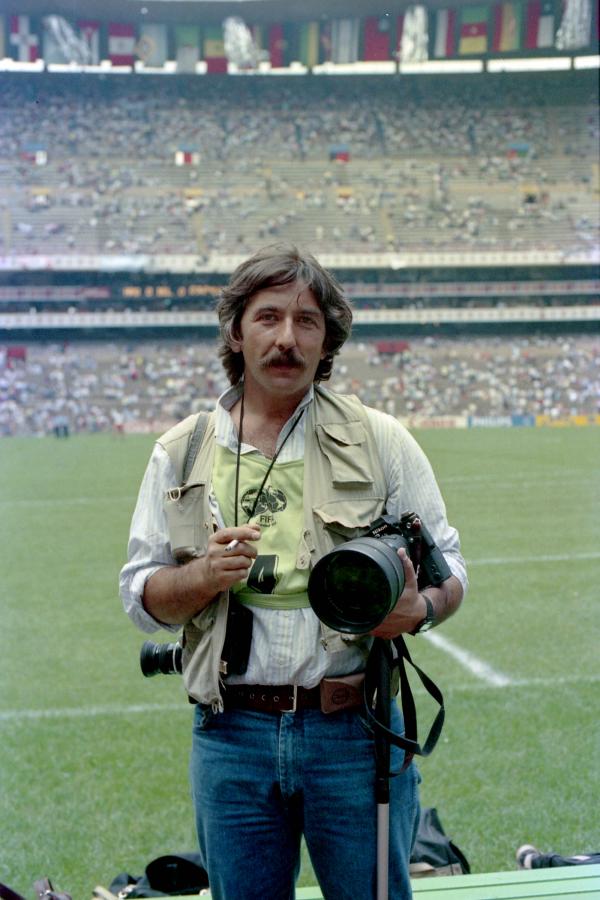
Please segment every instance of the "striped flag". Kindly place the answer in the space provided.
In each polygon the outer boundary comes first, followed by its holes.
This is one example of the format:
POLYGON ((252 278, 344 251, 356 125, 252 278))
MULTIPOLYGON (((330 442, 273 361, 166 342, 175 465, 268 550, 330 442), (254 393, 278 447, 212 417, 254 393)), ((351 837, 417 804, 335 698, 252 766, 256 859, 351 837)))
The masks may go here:
POLYGON ((175 25, 175 31, 176 53, 176 67, 178 72, 195 73, 197 64, 199 60, 199 35, 197 26, 193 25, 175 25))
POLYGON ((320 60, 320 27, 318 21, 311 21, 300 24, 299 29, 299 61, 309 68, 311 68, 318 64, 320 60))
POLYGON ((93 65, 98 65, 100 60, 99 37, 99 31, 100 25, 99 21, 85 20, 81 20, 77 22, 77 26, 83 39, 86 43, 89 50, 89 63, 93 65))
POLYGON ((19 153, 21 159, 35 164, 36 165, 46 165, 48 157, 47 150, 45 145, 37 142, 26 142, 19 153))
POLYGON ((447 58, 456 55, 456 11, 453 9, 440 9, 435 12, 432 45, 432 54, 434 58, 447 58))
POLYGON ((285 42, 283 25, 278 23, 270 26, 268 33, 268 49, 270 62, 272 68, 282 68, 284 65, 284 56, 285 42))
POLYGON ((526 17, 525 44, 526 49, 533 49, 552 48, 554 44, 555 20, 553 0, 530 0, 527 5, 526 17))
POLYGON ((390 36, 392 29, 392 18, 388 15, 382 16, 372 16, 368 17, 364 20, 363 37, 363 50, 362 59, 366 61, 385 61, 391 59, 390 46, 390 36))
POLYGON ((117 66, 133 66, 135 59, 135 50, 136 42, 134 26, 130 24, 113 22, 108 24, 108 55, 112 65, 117 66))
POLYGON ((330 62, 331 60, 332 49, 331 30, 331 22, 327 21, 321 25, 320 32, 320 49, 319 58, 320 62, 330 62))
POLYGON ((488 48, 488 9, 484 6, 478 7, 468 7, 461 10, 461 18, 459 48, 459 55, 469 55, 486 53, 488 48))
POLYGON ((519 50, 521 46, 521 31, 522 9, 520 2, 503 2, 494 5, 494 26, 492 42, 492 51, 497 52, 510 52, 519 50))
POLYGON ((227 73, 228 69, 228 63, 225 51, 223 30, 221 26, 207 26, 203 31, 203 58, 206 62, 207 67, 206 71, 210 74, 220 74, 227 73))
POLYGON ((174 160, 176 166, 191 165, 198 165, 200 161, 200 154, 197 147, 189 145, 182 145, 176 150, 174 160))
POLYGON ((10 17, 10 42, 15 48, 16 59, 22 62, 33 62, 37 61, 39 53, 39 41, 37 35, 33 34, 30 29, 30 18, 26 15, 14 15, 10 17))
POLYGON ((332 62, 343 64, 357 62, 359 55, 359 19, 355 18, 333 19, 331 32, 332 50, 332 62))

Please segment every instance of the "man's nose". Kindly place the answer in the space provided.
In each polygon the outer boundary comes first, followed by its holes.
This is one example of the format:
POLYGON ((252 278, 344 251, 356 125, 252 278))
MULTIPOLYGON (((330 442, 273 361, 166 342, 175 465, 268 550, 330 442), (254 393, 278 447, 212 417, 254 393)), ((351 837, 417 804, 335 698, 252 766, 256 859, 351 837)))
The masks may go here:
POLYGON ((276 337, 276 343, 278 347, 288 349, 296 345, 296 338, 293 319, 283 318, 279 324, 276 337))

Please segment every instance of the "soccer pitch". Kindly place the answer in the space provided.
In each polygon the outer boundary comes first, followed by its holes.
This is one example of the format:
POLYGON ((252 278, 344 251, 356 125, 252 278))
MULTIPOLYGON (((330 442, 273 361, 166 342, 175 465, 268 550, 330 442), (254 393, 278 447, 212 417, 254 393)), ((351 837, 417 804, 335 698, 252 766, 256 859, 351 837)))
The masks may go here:
MULTIPOLYGON (((108 885, 119 871, 140 875, 153 857, 196 848, 187 777, 191 711, 177 676, 144 680, 139 670, 139 650, 144 637, 125 618, 117 592, 117 576, 125 555, 130 516, 152 442, 152 437, 92 435, 67 439, 4 439, 1 446, 2 600, 0 719, 0 880, 29 896, 33 880, 45 874, 77 900, 87 900, 96 884, 108 885)), ((597 776, 600 761, 598 585, 600 581, 600 430, 594 427, 417 432, 416 436, 431 459, 447 503, 450 521, 459 528, 470 577, 470 593, 458 614, 430 637, 408 638, 413 659, 439 684, 446 698, 446 723, 438 748, 421 765, 423 803, 436 806, 447 832, 464 851, 474 871, 513 869, 515 848, 526 841, 566 855, 600 849, 597 776)), ((420 691, 420 737, 424 737, 433 709, 420 691)), ((309 864, 305 861, 300 884, 315 883, 309 864)))

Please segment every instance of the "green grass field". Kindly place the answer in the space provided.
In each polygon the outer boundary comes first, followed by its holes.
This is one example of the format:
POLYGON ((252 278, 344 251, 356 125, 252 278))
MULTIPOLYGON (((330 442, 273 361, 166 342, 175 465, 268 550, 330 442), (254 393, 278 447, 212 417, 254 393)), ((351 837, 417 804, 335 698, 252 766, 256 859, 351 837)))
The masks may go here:
MULTIPOLYGON (((196 849, 186 780, 191 714, 178 677, 143 679, 138 668, 139 649, 144 638, 123 614, 116 588, 136 492, 151 446, 150 437, 100 435, 53 439, 8 439, 1 442, 2 606, 0 708, 0 880, 31 897, 33 880, 45 874, 77 900, 87 900, 96 884, 108 885, 117 872, 142 873, 148 861, 164 853, 196 849)), ((600 647, 597 604, 600 579, 600 429, 424 431, 416 435, 430 456, 445 496, 451 521, 459 527, 470 573, 470 593, 458 615, 435 634, 445 642, 441 647, 424 637, 409 640, 414 659, 436 680, 446 695, 447 721, 438 749, 421 764, 423 802, 437 807, 447 832, 465 852, 474 871, 513 869, 515 847, 526 841, 566 854, 600 849, 600 820, 598 813, 600 647)), ((300 882, 315 883, 307 861, 300 882)), ((424 705, 421 731, 427 730, 429 707, 424 705)))

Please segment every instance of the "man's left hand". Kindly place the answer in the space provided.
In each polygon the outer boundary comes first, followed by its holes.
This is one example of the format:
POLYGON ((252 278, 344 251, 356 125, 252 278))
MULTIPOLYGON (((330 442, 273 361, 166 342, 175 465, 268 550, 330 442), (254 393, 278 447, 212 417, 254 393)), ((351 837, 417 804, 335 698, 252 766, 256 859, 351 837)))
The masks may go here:
POLYGON ((410 633, 426 617, 427 609, 423 596, 419 594, 416 574, 412 563, 404 547, 398 549, 398 555, 402 562, 405 580, 404 588, 395 606, 382 622, 374 630, 370 632, 373 636, 390 640, 404 633, 410 633))

